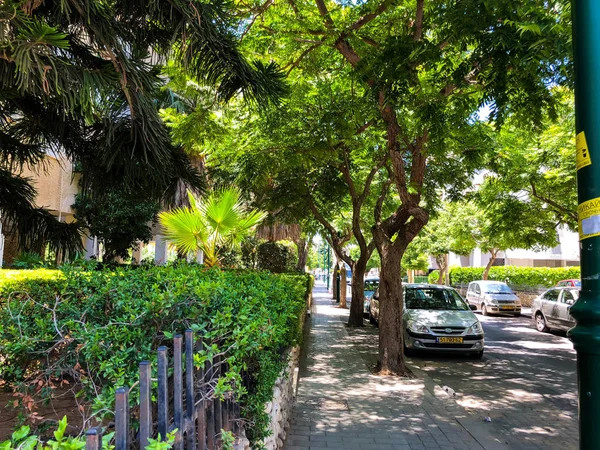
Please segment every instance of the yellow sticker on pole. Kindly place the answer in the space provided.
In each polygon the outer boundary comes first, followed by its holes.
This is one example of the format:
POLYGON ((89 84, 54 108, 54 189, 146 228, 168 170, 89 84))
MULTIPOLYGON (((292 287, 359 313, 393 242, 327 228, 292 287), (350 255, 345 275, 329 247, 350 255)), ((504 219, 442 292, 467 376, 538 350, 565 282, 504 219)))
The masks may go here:
POLYGON ((578 222, 580 239, 584 239, 596 236, 600 236, 600 198, 596 198, 579 204, 578 209, 578 222))
POLYGON ((592 164, 586 139, 584 131, 578 133, 576 137, 576 166, 577 170, 592 164))

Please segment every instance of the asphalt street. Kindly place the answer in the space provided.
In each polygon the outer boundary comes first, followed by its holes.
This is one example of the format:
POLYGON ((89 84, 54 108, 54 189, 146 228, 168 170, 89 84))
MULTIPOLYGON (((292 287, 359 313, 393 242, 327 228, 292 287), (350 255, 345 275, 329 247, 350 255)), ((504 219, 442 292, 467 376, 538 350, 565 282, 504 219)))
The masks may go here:
POLYGON ((424 371, 455 398, 458 403, 475 413, 483 420, 490 420, 501 426, 506 434, 506 442, 512 448, 553 448, 560 449, 577 448, 577 403, 576 354, 571 343, 564 332, 541 333, 534 329, 528 317, 484 317, 478 314, 485 331, 485 355, 480 361, 454 356, 422 355, 411 358, 411 363, 424 371))

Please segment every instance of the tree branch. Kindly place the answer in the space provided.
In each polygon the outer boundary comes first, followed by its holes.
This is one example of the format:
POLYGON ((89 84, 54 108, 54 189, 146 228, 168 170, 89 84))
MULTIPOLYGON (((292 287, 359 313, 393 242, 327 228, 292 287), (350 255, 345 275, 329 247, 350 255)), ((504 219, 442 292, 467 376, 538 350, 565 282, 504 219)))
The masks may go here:
POLYGON ((417 0, 417 5, 415 25, 415 29, 413 37, 413 41, 417 41, 421 40, 423 32, 424 5, 424 0, 417 0))
MULTIPOLYGON (((376 18, 384 12, 391 6, 395 3, 395 0, 386 0, 377 7, 373 13, 366 14, 353 23, 348 29, 350 32, 358 30, 376 18)), ((421 2, 424 0, 420 0, 421 2)))
POLYGON ((325 4, 324 0, 315 0, 318 9, 321 16, 324 20, 324 23, 327 29, 334 29, 335 25, 333 21, 330 16, 329 12, 326 5, 325 4))
POLYGON ((549 198, 538 194, 534 181, 530 180, 531 190, 531 194, 536 198, 550 205, 555 208, 560 212, 566 215, 576 223, 578 220, 577 213, 563 206, 549 198))
POLYGON ((266 0, 256 11, 256 13, 252 19, 250 23, 243 32, 240 38, 240 42, 241 42, 252 27, 257 19, 272 5, 274 4, 274 0, 266 0))

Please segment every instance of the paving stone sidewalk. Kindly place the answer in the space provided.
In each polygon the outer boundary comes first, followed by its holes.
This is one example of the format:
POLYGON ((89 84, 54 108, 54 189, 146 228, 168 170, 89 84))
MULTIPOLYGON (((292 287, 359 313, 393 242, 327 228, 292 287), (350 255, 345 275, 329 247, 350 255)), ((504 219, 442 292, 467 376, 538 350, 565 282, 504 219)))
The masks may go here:
POLYGON ((372 374, 367 361, 361 356, 344 324, 348 311, 336 307, 323 285, 317 285, 313 292, 313 308, 304 344, 297 398, 284 450, 299 450, 333 448, 353 450, 383 450, 387 449, 406 450, 421 450, 454 449, 459 450, 482 449, 497 450, 510 448, 504 444, 493 423, 486 423, 470 415, 426 375, 418 370, 416 378, 383 377, 372 374))

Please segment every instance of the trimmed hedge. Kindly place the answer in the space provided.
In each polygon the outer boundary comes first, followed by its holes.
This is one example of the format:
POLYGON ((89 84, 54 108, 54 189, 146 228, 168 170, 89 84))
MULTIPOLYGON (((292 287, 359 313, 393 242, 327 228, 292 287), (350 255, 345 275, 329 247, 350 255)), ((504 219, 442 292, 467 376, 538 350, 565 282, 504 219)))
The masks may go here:
POLYGON ((258 245, 257 250, 256 261, 258 269, 267 270, 273 273, 283 273, 295 271, 297 259, 297 247, 293 242, 287 241, 272 242, 268 241, 258 245))
MULTIPOLYGON (((191 265, 93 271, 67 267, 61 271, 0 271, 0 378, 16 390, 28 392, 51 390, 63 380, 81 381, 84 397, 93 402, 95 411, 112 411, 116 386, 132 386, 137 379, 139 361, 150 360, 156 370, 156 347, 170 344, 170 335, 191 328, 204 338, 205 349, 197 355, 197 362, 209 359, 218 351, 215 342, 220 341, 220 348, 230 348, 228 380, 241 398, 243 416, 250 420, 248 435, 252 442, 259 442, 267 435, 269 419, 264 410, 264 404, 271 399, 274 383, 285 364, 284 351, 301 340, 300 318, 306 308, 306 298, 311 280, 305 275, 282 275, 250 271, 242 272, 211 270, 191 265)), ((131 393, 135 401, 138 394, 135 388, 131 393)))
MULTIPOLYGON (((519 287, 552 287, 559 281, 566 279, 580 279, 580 267, 561 267, 557 268, 539 267, 499 266, 494 266, 490 269, 489 276, 489 280, 503 281, 512 286, 519 287)), ((450 280, 452 285, 467 284, 472 281, 481 280, 485 268, 463 267, 452 267, 450 270, 450 280)), ((435 283, 438 279, 439 271, 435 270, 429 274, 428 279, 429 283, 435 283)))

